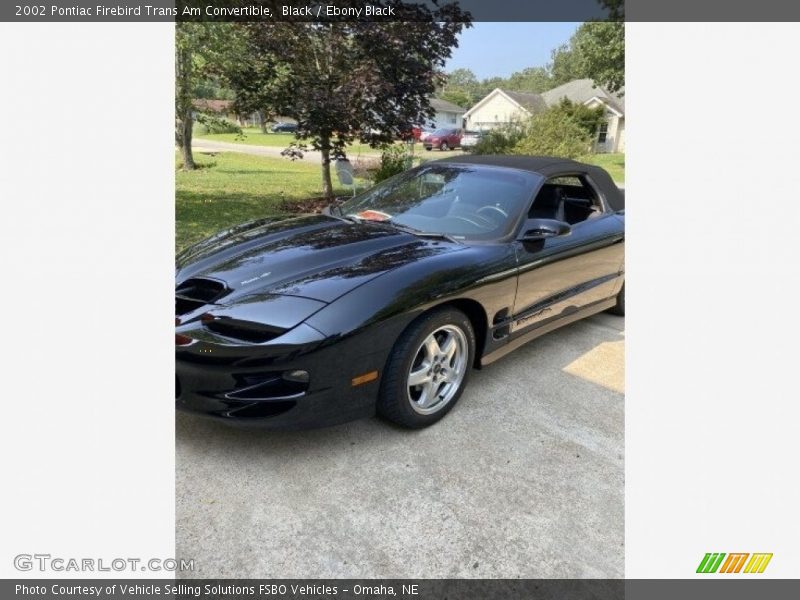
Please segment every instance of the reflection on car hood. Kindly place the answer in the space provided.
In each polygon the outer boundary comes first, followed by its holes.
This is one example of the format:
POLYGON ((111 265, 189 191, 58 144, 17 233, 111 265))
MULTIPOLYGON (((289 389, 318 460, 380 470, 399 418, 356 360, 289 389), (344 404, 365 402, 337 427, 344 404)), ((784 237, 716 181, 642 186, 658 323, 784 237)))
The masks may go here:
POLYGON ((188 278, 203 277, 223 281, 231 291, 219 301, 224 304, 231 304, 252 295, 266 293, 292 295, 330 302, 358 286, 395 268, 436 254, 461 250, 463 246, 436 239, 424 239, 394 229, 390 226, 368 223, 353 223, 323 215, 310 215, 287 219, 267 219, 250 223, 231 229, 190 248, 178 257, 177 285, 188 278))

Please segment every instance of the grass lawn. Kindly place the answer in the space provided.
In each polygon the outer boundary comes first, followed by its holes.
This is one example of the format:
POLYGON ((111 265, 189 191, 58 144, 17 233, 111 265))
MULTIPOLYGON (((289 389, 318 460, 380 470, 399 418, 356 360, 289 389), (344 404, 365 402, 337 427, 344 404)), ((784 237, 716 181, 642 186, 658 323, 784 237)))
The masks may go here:
MULTIPOLYGON (((292 161, 288 159, 246 155, 238 153, 221 153, 210 155, 194 152, 195 161, 202 168, 189 172, 178 170, 176 174, 176 247, 178 251, 227 227, 254 219, 282 212, 281 205, 284 200, 301 200, 321 195, 321 174, 319 165, 302 161, 292 161)), ((347 190, 339 189, 337 195, 347 195, 347 190)))
MULTIPOLYGON (((254 219, 285 212, 282 205, 285 201, 298 201, 321 196, 321 181, 320 166, 309 162, 225 152, 211 155, 195 151, 195 160, 201 168, 192 172, 176 171, 176 247, 178 251, 225 228, 254 219)), ((616 182, 624 184, 624 154, 597 154, 587 161, 605 168, 616 182)), ((441 152, 423 152, 416 155, 428 160, 459 154, 461 151, 441 152)), ((350 195, 348 189, 336 188, 336 195, 350 195)), ((176 152, 176 165, 179 156, 176 152)), ((275 136, 284 134, 268 134, 275 136)), ((336 186, 335 173, 333 177, 336 186)))
POLYGON ((608 171, 614 181, 619 184, 624 184, 625 180, 625 173, 624 169, 625 163, 625 153, 608 153, 606 154, 596 154, 591 156, 586 162, 599 166, 608 171))
MULTIPOLYGON (((249 145, 277 147, 282 149, 288 147, 291 142, 295 139, 293 134, 289 133, 264 133, 258 128, 248 127, 250 128, 243 128, 243 136, 236 134, 205 134, 195 133, 194 138, 249 145)), ((354 157, 360 154, 380 155, 380 150, 372 148, 367 145, 358 143, 354 143, 348 147, 348 156, 352 154, 354 157)))

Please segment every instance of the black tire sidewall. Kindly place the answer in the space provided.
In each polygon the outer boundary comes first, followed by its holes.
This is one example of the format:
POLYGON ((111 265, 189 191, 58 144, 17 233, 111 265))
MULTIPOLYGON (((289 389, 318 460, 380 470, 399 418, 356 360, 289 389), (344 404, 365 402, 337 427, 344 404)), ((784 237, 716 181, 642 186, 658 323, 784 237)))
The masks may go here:
POLYGON ((608 309, 609 313, 620 316, 625 316, 625 285, 624 281, 622 286, 616 297, 616 304, 612 308, 608 309))
POLYGON ((471 322, 463 312, 453 308, 436 309, 420 317, 401 334, 391 352, 382 380, 378 408, 380 414, 401 425, 413 428, 425 427, 436 422, 445 416, 457 402, 467 385, 474 361, 476 349, 476 338, 471 322), (426 415, 416 412, 412 407, 407 392, 407 378, 413 361, 421 344, 431 333, 445 325, 456 326, 463 331, 467 340, 468 351, 467 370, 455 395, 448 403, 435 413, 426 415))

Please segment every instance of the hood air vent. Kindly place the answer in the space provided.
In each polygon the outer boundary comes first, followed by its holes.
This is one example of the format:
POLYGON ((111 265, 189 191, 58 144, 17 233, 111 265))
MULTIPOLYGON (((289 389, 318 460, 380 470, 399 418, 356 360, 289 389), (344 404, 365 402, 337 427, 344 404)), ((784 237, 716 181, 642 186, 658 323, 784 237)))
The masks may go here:
POLYGON ((176 288, 176 315, 183 315, 193 311, 207 304, 214 302, 224 295, 227 290, 225 285, 221 282, 215 280, 200 278, 193 278, 185 281, 176 288))

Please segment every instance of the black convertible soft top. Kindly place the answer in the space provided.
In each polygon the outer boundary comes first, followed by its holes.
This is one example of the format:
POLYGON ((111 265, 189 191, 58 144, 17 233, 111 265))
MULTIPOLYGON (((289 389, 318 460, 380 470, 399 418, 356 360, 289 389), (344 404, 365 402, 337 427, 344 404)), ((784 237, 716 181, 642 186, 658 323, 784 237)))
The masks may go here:
POLYGON ((579 162, 569 159, 541 156, 505 155, 462 155, 437 160, 436 162, 444 162, 456 164, 477 164, 518 169, 536 173, 545 177, 549 177, 572 172, 578 173, 585 172, 601 190, 612 209, 616 211, 624 211, 624 195, 605 170, 597 166, 579 162))

